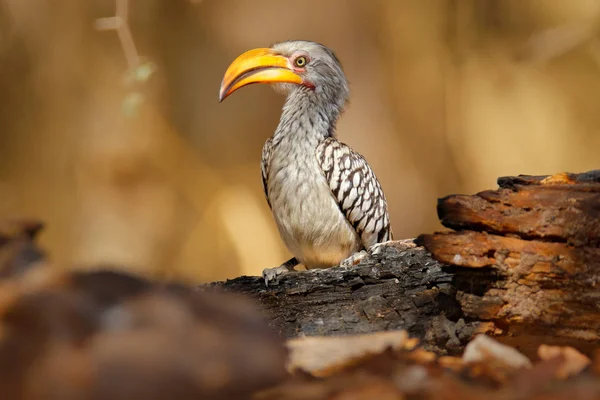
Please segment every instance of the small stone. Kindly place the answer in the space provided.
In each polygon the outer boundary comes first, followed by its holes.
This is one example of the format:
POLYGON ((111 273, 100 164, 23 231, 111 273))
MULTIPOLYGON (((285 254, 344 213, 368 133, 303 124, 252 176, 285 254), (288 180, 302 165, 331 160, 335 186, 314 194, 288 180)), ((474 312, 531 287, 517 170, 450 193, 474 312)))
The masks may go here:
POLYGON ((571 376, 576 375, 586 368, 587 366, 591 364, 591 360, 587 357, 572 347, 551 346, 547 345, 540 345, 537 352, 540 359, 546 361, 558 357, 562 357, 563 361, 556 372, 556 377, 560 379, 565 379, 571 376))
POLYGON ((524 355, 515 349, 511 347, 502 344, 488 336, 484 335, 479 335, 466 346, 462 359, 465 364, 474 363, 487 363, 492 362, 510 369, 529 368, 533 367, 531 361, 524 355))

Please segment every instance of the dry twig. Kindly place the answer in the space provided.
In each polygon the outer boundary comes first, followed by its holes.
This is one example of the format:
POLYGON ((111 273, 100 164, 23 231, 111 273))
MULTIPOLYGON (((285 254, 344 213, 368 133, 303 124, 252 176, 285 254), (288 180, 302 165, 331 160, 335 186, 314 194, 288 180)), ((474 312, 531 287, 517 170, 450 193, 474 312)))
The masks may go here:
POLYGON ((116 11, 115 16, 97 19, 95 25, 97 29, 102 31, 113 30, 117 32, 126 60, 130 69, 135 69, 140 63, 140 59, 128 22, 128 16, 129 0, 116 0, 116 11))

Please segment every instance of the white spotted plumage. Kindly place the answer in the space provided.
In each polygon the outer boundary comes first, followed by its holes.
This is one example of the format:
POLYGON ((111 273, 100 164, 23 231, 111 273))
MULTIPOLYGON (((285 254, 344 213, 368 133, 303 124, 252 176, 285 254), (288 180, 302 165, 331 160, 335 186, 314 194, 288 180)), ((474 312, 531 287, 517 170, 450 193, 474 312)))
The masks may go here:
POLYGON ((316 152, 323 174, 327 181, 332 194, 340 206, 340 210, 351 224, 355 228, 361 239, 363 247, 367 248, 377 243, 392 240, 392 232, 390 226, 386 199, 378 179, 368 164, 364 157, 343 143, 334 138, 330 137, 321 142, 317 148, 316 152))

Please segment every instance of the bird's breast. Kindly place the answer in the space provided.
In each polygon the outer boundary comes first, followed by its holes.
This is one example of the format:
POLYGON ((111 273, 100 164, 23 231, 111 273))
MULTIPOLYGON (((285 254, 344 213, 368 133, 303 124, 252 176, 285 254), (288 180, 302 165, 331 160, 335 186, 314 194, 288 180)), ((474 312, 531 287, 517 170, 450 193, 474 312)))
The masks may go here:
POLYGON ((341 212, 337 203, 331 193, 326 181, 319 168, 314 151, 298 149, 290 151, 283 149, 272 154, 268 174, 268 195, 274 217, 283 240, 288 248, 300 262, 308 268, 324 268, 336 265, 362 247, 360 238, 341 212))

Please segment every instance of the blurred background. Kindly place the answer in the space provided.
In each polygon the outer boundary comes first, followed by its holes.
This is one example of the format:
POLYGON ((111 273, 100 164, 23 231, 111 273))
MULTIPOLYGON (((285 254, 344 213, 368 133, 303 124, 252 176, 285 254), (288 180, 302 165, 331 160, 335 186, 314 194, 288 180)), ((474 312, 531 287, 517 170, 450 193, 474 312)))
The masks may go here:
POLYGON ((284 99, 267 86, 257 85, 241 90, 221 104, 216 100, 223 73, 232 60, 246 50, 289 39, 316 40, 335 50, 351 83, 351 104, 338 125, 338 137, 366 156, 386 190, 395 238, 400 239, 439 229, 435 206, 437 198, 453 193, 468 193, 495 188, 497 176, 519 174, 548 174, 564 171, 580 172, 600 167, 600 3, 596 0, 315 0, 89 0, 0 0, 0 217, 37 217, 47 224, 40 240, 60 267, 84 269, 107 263, 155 277, 201 282, 259 273, 288 259, 263 194, 259 175, 262 144, 275 130, 284 99), (114 20, 117 6, 126 23, 114 20))

